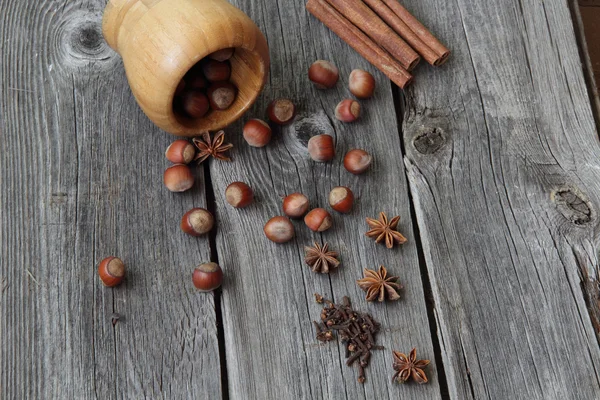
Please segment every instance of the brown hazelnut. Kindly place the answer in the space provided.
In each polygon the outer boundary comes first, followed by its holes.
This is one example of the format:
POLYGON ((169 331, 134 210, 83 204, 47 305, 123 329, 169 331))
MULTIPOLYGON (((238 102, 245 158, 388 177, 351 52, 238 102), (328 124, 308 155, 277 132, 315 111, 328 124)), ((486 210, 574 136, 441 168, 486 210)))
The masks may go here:
POLYGON ((331 190, 329 197, 329 203, 332 208, 337 211, 341 213, 348 213, 352 209, 354 201, 354 197, 353 193, 349 188, 345 187, 336 187, 331 190))
POLYGON ((308 75, 310 80, 314 84, 317 89, 328 89, 334 87, 337 82, 339 78, 339 72, 337 67, 332 63, 328 61, 320 60, 314 62, 309 69, 308 75))
POLYGON ((229 60, 233 55, 235 51, 235 48, 225 48, 223 49, 222 49, 212 53, 208 56, 209 58, 217 61, 222 62, 229 60))
POLYGON ((183 231, 188 234, 192 236, 201 236, 209 232, 213 228, 214 224, 214 218, 212 214, 207 210, 202 208, 194 208, 183 215, 180 226, 183 231))
POLYGON ((345 99, 340 102, 337 106, 335 110, 335 115, 338 120, 349 123, 357 120, 360 116, 361 109, 360 105, 357 101, 350 99, 345 99))
POLYGON ((195 119, 204 117, 210 109, 210 105, 208 97, 202 92, 198 90, 191 90, 184 92, 182 98, 182 106, 185 113, 191 118, 195 119))
POLYGON ((231 67, 229 61, 222 62, 210 59, 203 61, 202 69, 204 77, 210 82, 227 81, 230 79, 231 73, 231 67))
POLYGON ((253 192, 251 188, 245 183, 241 182, 234 182, 226 188, 225 194, 227 202, 231 205, 236 208, 242 208, 247 206, 251 204, 253 200, 253 192))
POLYGON ((183 164, 175 164, 165 170, 164 175, 164 184, 170 191, 175 192, 183 192, 190 189, 194 184, 194 177, 190 169, 187 165, 183 164))
POLYGON ((259 119, 251 119, 244 125, 243 130, 243 136, 246 141, 250 146, 255 147, 263 147, 269 143, 272 135, 272 131, 269 125, 265 122, 259 119))
POLYGON ((267 110, 267 114, 270 120, 275 123, 279 125, 286 125, 290 123, 293 119, 295 115, 295 105, 288 99, 277 99, 270 103, 267 110))
POLYGON ((344 158, 344 165, 345 169, 352 173, 357 175, 361 174, 367 170, 370 166, 372 162, 372 156, 364 150, 360 149, 353 149, 346 154, 344 158))
POLYGON ((322 208, 315 208, 308 213, 304 218, 305 224, 312 230, 316 232, 322 232, 328 230, 332 225, 332 218, 330 214, 326 210, 322 208))
POLYGON ((300 218, 305 215, 309 208, 309 202, 308 198, 304 195, 300 193, 294 193, 287 196, 283 199, 283 210, 286 215, 292 218, 300 218))
POLYGON ((165 153, 166 158, 173 163, 178 164, 187 164, 191 162, 194 158, 196 153, 194 145, 188 141, 184 139, 179 139, 170 144, 165 153))
POLYGON ((309 140, 308 145, 308 150, 311 157, 314 161, 319 162, 326 162, 332 160, 335 156, 335 151, 334 144, 332 136, 323 134, 323 135, 314 136, 309 140))
POLYGON ((235 101, 237 92, 237 88, 233 84, 229 82, 224 81, 222 82, 216 82, 211 85, 208 90, 207 93, 210 104, 211 107, 216 110, 225 110, 229 108, 235 101))
POLYGON ((203 292, 209 292, 214 290, 220 287, 222 283, 223 279, 223 272, 219 265, 213 262, 209 262, 200 265, 196 267, 193 273, 192 280, 195 287, 199 290, 203 292))
POLYGON ((208 87, 208 83, 200 71, 197 71, 199 72, 193 74, 188 77, 187 77, 185 82, 188 89, 202 90, 207 88, 208 87))
POLYGON ((264 228, 264 232, 267 238, 272 241, 276 243, 284 243, 290 241, 294 237, 295 233, 294 227, 289 219, 285 217, 281 216, 271 218, 265 225, 264 228))
POLYGON ((351 73, 349 77, 349 88, 351 93, 358 98, 362 99, 366 99, 372 97, 375 89, 376 83, 373 75, 366 71, 358 69, 354 69, 351 73))
POLYGON ((109 287, 113 287, 119 285, 122 281, 125 275, 125 266, 122 260, 116 257, 108 257, 100 262, 98 272, 101 280, 105 286, 109 287))

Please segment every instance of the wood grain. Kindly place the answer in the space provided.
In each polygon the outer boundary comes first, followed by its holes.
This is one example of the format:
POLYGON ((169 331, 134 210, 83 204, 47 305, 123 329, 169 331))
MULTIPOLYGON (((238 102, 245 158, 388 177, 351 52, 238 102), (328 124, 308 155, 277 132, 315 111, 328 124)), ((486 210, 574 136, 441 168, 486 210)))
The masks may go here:
POLYGON ((600 202, 600 150, 568 7, 566 2, 508 1, 500 7, 492 3, 461 0, 442 4, 433 0, 406 0, 405 5, 449 44, 454 54, 444 69, 419 69, 415 87, 407 92, 404 132, 407 168, 434 297, 443 359, 451 398, 599 399, 600 350, 588 307, 597 307, 598 209, 600 202))
POLYGON ((0 2, 2 49, 0 101, 2 131, 0 166, 1 197, 0 254, 0 398, 206 398, 220 394, 221 384, 213 296, 197 294, 190 281, 194 264, 210 258, 208 240, 187 238, 179 230, 178 221, 187 209, 205 204, 201 169, 197 169, 198 188, 181 196, 169 193, 162 185, 162 171, 167 165, 163 153, 171 138, 153 126, 138 108, 129 89, 120 59, 104 42, 99 29, 104 1, 36 2, 0 2), (107 255, 119 255, 129 267, 125 283, 116 289, 103 288, 97 276, 97 263, 107 255), (121 318, 113 328, 111 314, 120 313, 121 318))
POLYGON ((196 168, 198 183, 194 191, 176 196, 163 188, 164 151, 172 137, 154 127, 138 107, 127 84, 120 58, 102 41, 100 26, 105 0, 0 2, 0 398, 164 398, 301 399, 388 398, 435 399, 445 395, 444 380, 451 398, 599 399, 599 369, 598 210, 600 203, 600 149, 567 2, 491 2, 406 0, 402 3, 451 48, 454 54, 445 67, 418 67, 416 85, 405 93, 403 132, 399 132, 390 82, 304 10, 304 1, 234 0, 266 33, 273 61, 268 86, 248 117, 263 117, 267 103, 279 96, 291 97, 300 108, 295 124, 274 130, 274 143, 263 149, 249 148, 241 137, 241 121, 226 131, 234 146, 233 163, 210 162, 217 220, 216 253, 226 275, 221 302, 223 321, 218 321, 213 296, 195 292, 190 277, 194 265, 212 258, 207 238, 188 238, 179 231, 178 221, 187 209, 207 204, 203 168, 196 168), (357 309, 371 312, 384 326, 378 340, 387 350, 374 353, 364 387, 356 382, 357 370, 346 367, 342 345, 317 343, 311 321, 318 318, 321 307, 312 300, 315 291, 337 301, 349 294, 357 309), (297 239, 285 245, 272 244, 263 236, 262 226, 270 217, 281 214, 280 196, 302 190, 314 205, 327 207, 328 190, 337 185, 350 186, 357 198, 356 209, 346 217, 334 213, 334 228, 320 235, 296 221, 297 239), (378 84, 375 98, 363 102, 363 119, 352 125, 339 124, 332 114, 336 104, 348 95, 347 78, 354 67, 373 71, 378 84), (367 304, 355 283, 364 269, 382 264, 401 278, 403 299, 393 304, 367 304), (425 386, 391 384, 391 349, 407 351, 416 346, 420 357, 435 360, 427 370, 431 382, 425 386), (391 251, 367 239, 364 218, 382 211, 402 217, 400 229, 410 242, 391 251), (330 276, 314 274, 303 262, 303 247, 318 239, 341 253, 342 268, 330 276), (310 62, 328 58, 341 68, 340 83, 331 91, 314 90, 305 75, 310 62), (115 289, 102 288, 96 273, 97 263, 107 255, 120 255, 129 267, 125 284, 115 289), (325 132, 335 137, 337 157, 331 164, 314 164, 305 149, 310 136, 325 132), (244 180, 254 188, 257 202, 245 210, 232 209, 224 200, 225 186, 236 180, 244 180), (376 157, 371 171, 361 177, 348 174, 340 164, 345 151, 357 147, 366 149, 376 157), (433 290, 434 321, 429 321, 424 287, 433 290), (218 323, 224 327, 224 360, 219 360, 218 323), (444 375, 435 353, 434 342, 440 343, 444 375), (424 266, 420 269, 417 244, 423 246, 424 266), (227 380, 220 372, 220 361, 227 363, 227 380), (410 199, 416 212, 416 226, 411 220, 410 199))
POLYGON ((223 319, 230 398, 289 399, 395 398, 430 399, 441 396, 435 364, 428 368, 432 383, 424 386, 391 384, 391 349, 407 351, 416 346, 423 357, 434 359, 403 168, 400 162, 400 142, 389 81, 315 19, 307 14, 302 0, 291 1, 235 1, 264 31, 270 46, 272 61, 270 84, 246 118, 263 117, 268 103, 278 97, 290 97, 299 107, 299 114, 292 125, 282 128, 274 127, 273 142, 264 149, 251 148, 241 139, 241 122, 227 129, 229 138, 235 146, 232 163, 212 162, 210 166, 219 223, 217 246, 219 261, 228 277, 223 289, 223 319), (371 364, 366 370, 367 381, 363 387, 357 381, 357 370, 346 367, 343 347, 335 343, 322 344, 317 341, 311 321, 318 319, 321 307, 313 301, 315 291, 340 302, 343 295, 350 295, 356 308, 372 313, 384 326, 379 340, 387 350, 374 353, 371 364), (330 189, 339 185, 350 186, 357 198, 356 208, 348 215, 334 214, 334 228, 320 235, 311 233, 302 221, 295 222, 297 238, 288 244, 277 245, 268 241, 261 230, 269 218, 281 214, 281 196, 297 191, 307 194, 313 206, 329 208, 327 200, 330 189), (355 124, 340 124, 334 117, 335 104, 350 94, 347 87, 349 74, 356 67, 374 72, 378 85, 375 98, 365 102, 363 118, 355 124), (363 267, 374 268, 381 264, 399 277, 406 288, 400 301, 390 304, 367 304, 355 280, 361 278, 363 267), (376 217, 380 211, 402 216, 400 228, 409 239, 408 245, 390 251, 365 237, 365 216, 376 217), (331 276, 314 274, 303 262, 304 247, 315 241, 329 242, 341 255, 342 267, 331 276), (307 77, 308 66, 317 59, 330 59, 340 68, 340 81, 334 89, 325 91, 314 90, 307 77), (337 157, 332 163, 316 164, 308 157, 307 144, 310 136, 327 132, 335 137, 337 157), (344 171, 341 161, 345 152, 355 147, 368 149, 375 157, 373 169, 360 177, 344 171), (233 209, 225 202, 223 194, 227 185, 236 180, 246 181, 255 191, 256 203, 242 210, 233 209))

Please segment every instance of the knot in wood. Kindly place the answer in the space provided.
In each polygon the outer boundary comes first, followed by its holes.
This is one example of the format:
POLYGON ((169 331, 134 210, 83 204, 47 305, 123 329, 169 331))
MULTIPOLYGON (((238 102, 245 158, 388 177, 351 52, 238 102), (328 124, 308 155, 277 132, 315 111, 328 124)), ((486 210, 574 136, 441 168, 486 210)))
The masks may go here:
POLYGON ((419 133, 415 136, 413 140, 413 144, 415 148, 419 153, 424 154, 432 154, 438 151, 443 147, 446 142, 445 134, 443 129, 438 127, 434 127, 432 128, 425 128, 421 129, 419 133))
POLYGON ((552 193, 552 201, 555 203, 558 210, 565 218, 575 225, 582 226, 591 222, 594 218, 595 212, 591 203, 584 194, 577 189, 573 188, 564 188, 556 190, 552 193))
POLYGON ((80 48, 82 52, 88 54, 92 54, 96 53, 98 49, 102 48, 103 41, 101 33, 99 28, 97 24, 89 23, 85 25, 80 27, 80 29, 75 31, 73 35, 74 47, 80 48))
POLYGON ((311 137, 324 134, 332 135, 334 133, 334 129, 327 116, 322 109, 317 112, 312 114, 298 114, 295 119, 292 126, 293 127, 292 131, 298 141, 306 148, 311 137))
POLYGON ((67 42, 67 48, 71 56, 76 58, 92 60, 105 58, 107 51, 108 53, 107 45, 102 36, 100 24, 96 21, 84 20, 78 24, 74 24, 71 26, 66 38, 67 42))
POLYGON ((55 56, 59 57, 60 65, 68 69, 74 69, 91 65, 98 66, 104 66, 108 62, 117 59, 116 55, 105 41, 102 35, 101 27, 102 13, 97 11, 77 10, 66 14, 63 21, 59 21, 56 25, 56 31, 52 33, 56 38, 48 43, 56 43, 58 47, 52 50, 55 56))

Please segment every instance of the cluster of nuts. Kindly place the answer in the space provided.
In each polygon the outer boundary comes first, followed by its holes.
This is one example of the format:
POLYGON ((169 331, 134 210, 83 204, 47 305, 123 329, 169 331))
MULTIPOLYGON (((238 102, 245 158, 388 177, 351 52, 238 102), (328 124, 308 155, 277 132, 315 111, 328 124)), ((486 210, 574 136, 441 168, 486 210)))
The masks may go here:
MULTIPOLYGON (((339 80, 339 72, 337 67, 329 61, 319 60, 310 65, 308 76, 316 88, 321 90, 333 88, 339 80)), ((367 99, 373 96, 375 88, 375 79, 369 72, 355 68, 349 76, 349 88, 351 93, 359 99, 367 99)), ((312 159, 317 162, 325 162, 333 160, 335 156, 335 148, 332 136, 324 134, 312 137, 308 144, 308 150, 312 159)), ((369 168, 373 157, 364 150, 360 149, 353 149, 346 154, 344 160, 344 167, 353 174, 361 174, 369 168)), ((348 123, 355 122, 361 115, 361 105, 354 99, 344 99, 336 106, 335 115, 338 120, 348 123)))
MULTIPOLYGON (((276 243, 284 243, 290 241, 295 235, 295 229, 290 219, 298 219, 304 217, 304 222, 307 227, 315 232, 323 232, 331 228, 333 224, 333 219, 330 213, 323 208, 315 208, 309 211, 310 207, 309 199, 303 193, 293 193, 283 198, 282 210, 286 216, 278 216, 270 219, 264 227, 264 232, 268 239, 276 243)), ((340 186, 332 189, 329 195, 329 203, 332 209, 341 213, 347 213, 351 211, 354 203, 354 194, 349 188, 340 186)))
MULTIPOLYGON (((308 143, 308 151, 312 159, 316 162, 327 162, 333 160, 335 157, 335 148, 332 135, 322 134, 311 137, 308 143)), ((364 150, 360 149, 352 149, 346 153, 343 164, 346 170, 356 175, 364 173, 370 166, 372 161, 372 156, 364 150)))
MULTIPOLYGON (((190 118, 202 118, 211 110, 224 110, 230 107, 236 99, 237 88, 229 82, 232 70, 229 61, 235 49, 223 49, 202 60, 187 73, 177 88, 174 107, 190 118)), ((263 228, 268 239, 276 243, 288 243, 295 235, 295 230, 290 218, 297 219, 304 217, 304 224, 314 232, 323 232, 331 228, 333 221, 331 214, 323 208, 310 209, 309 199, 302 193, 293 193, 283 198, 283 213, 287 216, 278 216, 270 219, 263 228)), ((164 184, 171 192, 183 192, 193 187, 195 178, 188 165, 196 156, 196 147, 186 139, 180 139, 173 142, 165 152, 166 158, 174 164, 164 172, 164 184)), ((214 216, 205 208, 193 208, 184 214, 180 223, 181 230, 187 234, 196 237, 205 235, 213 229, 215 222, 214 216)), ((223 278, 223 270, 216 263, 204 263, 194 269, 192 279, 194 286, 201 291, 212 291, 221 286, 223 278)), ((319 90, 333 88, 339 79, 339 70, 329 61, 318 60, 309 68, 309 78, 319 90)), ((251 119, 243 126, 243 137, 251 147, 264 147, 271 141, 272 129, 264 120, 251 119)), ((335 158, 335 147, 332 136, 324 134, 312 137, 308 143, 308 152, 315 162, 328 162, 335 158)), ((276 125, 286 125, 292 122, 296 114, 295 104, 288 99, 282 98, 270 102, 266 113, 269 120, 276 125)), ((108 257, 100 263, 99 274, 102 281, 107 287, 113 287, 121 283, 125 275, 125 264, 118 257, 108 257)), ((351 93, 359 99, 366 99, 372 97, 375 87, 375 80, 369 72, 355 69, 350 75, 349 86, 351 93)), ((245 208, 253 202, 255 196, 250 186, 243 182, 234 182, 225 189, 225 199, 234 208, 245 208)), ((372 161, 371 155, 362 149, 352 149, 345 155, 343 163, 345 169, 354 174, 361 174, 368 169, 372 161)), ((347 187, 340 186, 332 189, 329 195, 329 203, 332 209, 341 213, 350 213, 354 203, 354 193, 347 187)), ((336 106, 335 117, 342 122, 354 122, 360 117, 361 105, 354 99, 344 99, 336 106)))
MULTIPOLYGON (((194 208, 185 213, 181 220, 180 226, 182 231, 189 235, 197 237, 207 234, 214 227, 214 217, 208 210, 201 208, 194 208)), ((201 291, 211 291, 221 286, 223 278, 223 273, 220 267, 214 263, 206 263, 200 265, 193 270, 192 278, 194 286, 201 291)), ((101 261, 98 271, 101 280, 106 287, 114 287, 120 284, 123 280, 125 276, 125 265, 121 259, 111 256, 101 261)))
MULTIPOLYGON (((303 193, 293 193, 283 199, 283 211, 286 216, 278 216, 270 219, 264 227, 265 236, 275 243, 284 243, 290 241, 295 235, 295 230, 290 218, 304 218, 305 223, 312 231, 321 232, 328 230, 332 226, 333 220, 331 214, 323 208, 316 208, 309 211, 310 207, 309 200, 303 193)), ((329 61, 319 60, 311 65, 308 76, 318 90, 334 88, 339 79, 339 69, 329 61)), ((335 147, 332 135, 322 134, 311 137, 308 143, 308 151, 312 159, 316 162, 327 162, 335 159, 335 147)), ((349 86, 352 94, 361 99, 366 99, 372 97, 375 87, 375 81, 372 75, 365 71, 356 69, 350 75, 349 86)), ((346 170, 354 174, 362 174, 371 166, 372 156, 363 149, 352 149, 345 155, 343 164, 346 170)), ((350 188, 340 186, 332 189, 329 196, 329 202, 332 209, 341 213, 349 213, 354 203, 354 195, 350 188)), ((345 99, 340 102, 336 108, 335 113, 337 119, 343 122, 354 122, 360 117, 361 107, 357 101, 352 99, 345 99)), ((289 121, 293 116, 293 105, 289 100, 279 100, 272 103, 268 110, 268 114, 271 121, 279 123, 282 114, 291 115, 289 121), (278 112, 273 111, 281 101, 285 101, 285 105, 281 105, 278 112)), ((250 145, 256 145, 248 138, 255 139, 257 130, 267 130, 251 119, 244 128, 244 136, 250 145)), ((268 135, 270 140, 270 129, 268 135)))
POLYGON ((166 187, 173 192, 183 192, 188 190, 193 187, 195 179, 191 169, 187 166, 194 158, 196 154, 196 150, 194 145, 185 139, 180 139, 173 142, 167 149, 165 153, 166 158, 174 164, 165 170, 163 180, 166 187))
MULTIPOLYGON (((243 126, 243 137, 250 146, 255 147, 264 147, 270 142, 272 134, 272 129, 266 122, 260 119, 251 119, 243 126)), ((267 118, 273 123, 279 125, 286 125, 292 122, 295 116, 296 112, 294 103, 288 99, 283 98, 275 100, 270 103, 267 109, 267 118)))
POLYGON ((174 109, 181 115, 194 119, 202 118, 208 114, 211 109, 220 111, 228 109, 234 102, 237 96, 237 88, 230 82, 231 72, 231 64, 229 60, 233 56, 235 49, 227 48, 211 54, 192 67, 180 82, 175 92, 174 109))
MULTIPOLYGON (((308 75, 310 80, 316 88, 321 90, 333 88, 339 80, 339 70, 335 65, 328 61, 322 60, 318 60, 311 65, 308 75)), ((349 88, 351 93, 356 97, 360 99, 367 99, 373 96, 375 88, 375 79, 369 72, 355 68, 351 73, 349 77, 349 88)), ((343 122, 354 122, 360 117, 361 111, 361 105, 356 100, 350 99, 343 99, 337 106, 335 110, 335 115, 337 119, 343 122)))

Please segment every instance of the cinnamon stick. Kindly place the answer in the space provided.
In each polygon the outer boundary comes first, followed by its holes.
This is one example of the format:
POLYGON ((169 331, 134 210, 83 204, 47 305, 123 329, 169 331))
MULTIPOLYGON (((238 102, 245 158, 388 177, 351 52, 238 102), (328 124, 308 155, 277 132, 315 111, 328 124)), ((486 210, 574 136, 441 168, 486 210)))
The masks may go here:
POLYGON ((447 61, 451 51, 445 47, 430 31, 396 0, 382 0, 419 38, 441 58, 436 65, 440 65, 447 61))
POLYGON ((442 57, 430 48, 420 37, 416 35, 408 25, 399 17, 381 0, 363 0, 368 6, 415 50, 431 65, 439 65, 442 57))
POLYGON ((329 4, 354 25, 361 30, 384 48, 394 57, 395 57, 406 70, 410 71, 417 65, 420 60, 420 56, 399 36, 384 22, 361 0, 326 0, 329 4))
POLYGON ((412 75, 405 70, 399 62, 392 57, 349 21, 324 0, 308 0, 306 7, 308 11, 312 14, 369 62, 377 68, 401 88, 405 88, 412 80, 412 75))

